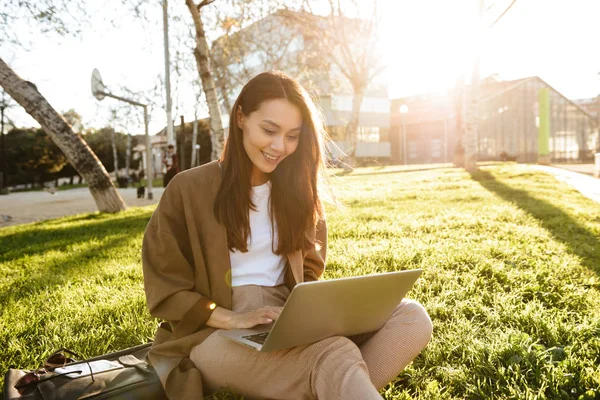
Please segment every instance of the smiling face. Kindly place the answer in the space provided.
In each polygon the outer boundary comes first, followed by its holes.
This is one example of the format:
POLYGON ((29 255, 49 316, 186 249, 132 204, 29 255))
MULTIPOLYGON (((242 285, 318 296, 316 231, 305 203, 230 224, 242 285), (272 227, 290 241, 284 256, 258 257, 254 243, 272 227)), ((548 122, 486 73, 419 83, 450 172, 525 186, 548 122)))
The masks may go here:
POLYGON ((236 117, 238 127, 242 130, 243 138, 243 146, 253 165, 251 180, 251 185, 256 186, 267 183, 269 174, 274 171, 281 161, 296 151, 300 138, 300 133, 303 120, 299 109, 286 99, 265 100, 257 110, 245 116, 239 108, 236 117))

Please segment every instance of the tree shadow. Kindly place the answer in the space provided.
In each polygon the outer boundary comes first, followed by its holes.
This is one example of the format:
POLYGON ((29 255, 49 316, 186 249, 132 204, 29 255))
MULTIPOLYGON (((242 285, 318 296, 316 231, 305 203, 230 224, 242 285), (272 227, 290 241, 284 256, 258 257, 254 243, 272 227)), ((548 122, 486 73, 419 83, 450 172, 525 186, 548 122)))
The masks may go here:
POLYGON ((340 171, 333 174, 331 176, 339 177, 344 176, 358 177, 379 175, 396 174, 415 172, 420 172, 432 170, 445 169, 449 169, 454 167, 447 165, 440 165, 442 166, 437 166, 418 168, 411 169, 393 170, 384 170, 381 168, 377 168, 382 170, 380 171, 376 171, 364 173, 358 173, 356 174, 351 171, 348 172, 344 171, 340 171))
POLYGON ((95 214, 79 217, 65 222, 74 224, 69 226, 53 226, 52 222, 41 222, 39 227, 35 225, 28 229, 10 234, 0 235, 0 262, 10 262, 21 258, 25 255, 33 256, 53 251, 67 251, 70 246, 127 232, 143 232, 152 212, 148 211, 147 213, 118 217, 111 215, 106 219, 105 214, 95 214))
POLYGON ((56 227, 46 226, 28 229, 0 237, 0 262, 8 265, 8 281, 0 293, 0 304, 7 304, 10 300, 17 301, 44 291, 50 291, 82 276, 91 277, 106 272, 101 268, 95 268, 96 260, 103 260, 110 257, 111 253, 123 249, 129 250, 137 236, 142 234, 152 213, 148 213, 119 217, 111 216, 107 219, 95 220, 73 226, 56 227), (52 252, 50 261, 42 258, 41 265, 31 266, 30 256, 43 256, 52 252), (84 246, 81 251, 76 250, 77 246, 84 246), (22 266, 22 271, 16 270, 22 266))
POLYGON ((538 220, 545 229, 555 238, 567 246, 568 251, 581 259, 581 264, 600 275, 600 238, 560 208, 547 201, 532 197, 527 191, 513 188, 499 181, 489 172, 479 170, 471 174, 472 178, 487 190, 499 196, 504 200, 517 206, 538 220))
POLYGON ((96 266, 94 261, 103 257, 107 250, 116 250, 127 246, 132 239, 130 235, 123 234, 114 236, 109 240, 99 245, 91 246, 85 251, 72 254, 57 260, 61 266, 52 265, 54 266, 42 265, 34 269, 29 269, 25 274, 17 275, 10 284, 6 285, 0 293, 0 304, 7 304, 12 300, 16 302, 24 298, 31 296, 35 296, 42 292, 51 292, 53 288, 57 288, 72 281, 78 280, 83 276, 90 278, 106 273, 105 270, 96 266))

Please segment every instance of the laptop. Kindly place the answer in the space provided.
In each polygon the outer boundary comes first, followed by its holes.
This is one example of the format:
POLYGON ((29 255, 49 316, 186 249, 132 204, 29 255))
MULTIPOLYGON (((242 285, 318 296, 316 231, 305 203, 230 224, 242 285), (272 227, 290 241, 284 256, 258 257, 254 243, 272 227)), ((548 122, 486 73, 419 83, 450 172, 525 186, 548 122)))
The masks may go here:
POLYGON ((379 330, 385 323, 421 274, 423 269, 411 270, 337 279, 300 283, 293 288, 278 318, 274 323, 266 325, 258 325, 252 329, 220 330, 218 335, 262 352, 274 351, 313 343, 332 336, 349 336, 379 330))

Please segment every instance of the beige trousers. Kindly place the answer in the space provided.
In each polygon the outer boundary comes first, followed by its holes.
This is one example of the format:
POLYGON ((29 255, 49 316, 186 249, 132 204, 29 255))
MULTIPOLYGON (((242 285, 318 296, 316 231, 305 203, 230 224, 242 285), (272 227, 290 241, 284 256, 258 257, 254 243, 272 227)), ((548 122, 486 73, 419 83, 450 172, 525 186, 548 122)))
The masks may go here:
MULTIPOLYGON (((405 299, 399 305, 385 324, 379 331, 353 336, 348 338, 339 336, 328 338, 312 344, 279 351, 261 353, 223 338, 215 332, 191 350, 190 358, 201 372, 204 387, 208 394, 224 386, 249 399, 318 399, 331 400, 336 399, 353 400, 382 399, 378 392, 391 381, 416 357, 429 342, 432 332, 432 323, 425 309, 416 301, 405 299)), ((233 288, 233 310, 237 312, 248 312, 264 305, 282 306, 290 293, 286 286, 268 287, 248 285, 233 288)))

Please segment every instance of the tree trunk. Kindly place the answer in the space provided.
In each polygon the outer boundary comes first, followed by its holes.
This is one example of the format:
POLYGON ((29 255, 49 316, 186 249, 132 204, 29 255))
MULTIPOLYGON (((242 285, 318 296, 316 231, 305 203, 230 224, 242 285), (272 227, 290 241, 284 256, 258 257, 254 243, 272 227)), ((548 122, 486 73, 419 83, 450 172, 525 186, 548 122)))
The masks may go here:
MULTIPOLYGON (((4 111, 6 107, 4 103, 0 103, 0 194, 5 194, 7 193, 4 188, 8 187, 7 176, 7 168, 5 147, 4 134, 4 111)), ((4 94, 2 100, 4 102, 4 94)))
POLYGON ((349 163, 351 168, 355 165, 356 157, 356 147, 358 142, 357 137, 357 133, 359 122, 360 110, 364 95, 364 88, 355 88, 353 98, 352 105, 352 109, 349 121, 346 127, 346 140, 350 149, 349 152, 350 159, 348 165, 349 163))
POLYGON ((187 162, 185 154, 185 147, 186 142, 185 133, 185 120, 183 115, 181 115, 180 118, 180 129, 181 145, 181 149, 179 152, 179 161, 180 170, 182 171, 188 169, 186 166, 187 166, 187 162))
POLYGON ((224 107, 227 112, 231 112, 231 107, 232 107, 231 103, 229 99, 226 80, 225 75, 228 71, 222 71, 227 69, 227 65, 223 66, 220 66, 221 69, 220 74, 218 69, 216 70, 218 86, 221 93, 222 98, 224 107))
POLYGON ((462 74, 457 81, 454 94, 455 122, 456 122, 455 129, 455 136, 456 140, 455 145, 453 161, 455 167, 462 168, 464 167, 465 150, 464 149, 464 103, 464 80, 462 74))
POLYGON ((75 169, 82 175, 88 184, 89 189, 98 207, 101 212, 116 212, 124 210, 127 206, 117 191, 100 161, 86 143, 79 136, 75 134, 66 122, 51 106, 32 83, 23 80, 15 74, 5 62, 0 57, 0 84, 12 98, 16 100, 42 127, 52 140, 61 150, 75 169))
POLYGON ((478 124, 479 88, 479 76, 478 65, 476 69, 474 66, 470 91, 468 98, 468 102, 466 119, 464 136, 463 140, 464 144, 464 152, 465 156, 464 161, 464 168, 470 172, 477 170, 477 146, 478 124))
POLYGON ((116 133, 114 128, 112 128, 111 131, 111 143, 112 147, 113 159, 115 178, 115 182, 118 177, 117 172, 118 174, 118 165, 117 148, 115 140, 116 133))
POLYGON ((478 29, 474 38, 475 49, 470 89, 469 91, 468 102, 466 113, 465 129, 463 141, 464 149, 465 153, 464 166, 467 171, 472 172, 477 171, 477 155, 478 115, 479 99, 480 61, 481 37, 483 33, 481 30, 481 25, 483 9, 483 0, 478 0, 478 29))
POLYGON ((127 134, 126 151, 126 161, 125 159, 126 164, 125 169, 126 167, 126 176, 129 184, 130 178, 130 168, 131 148, 131 134, 129 133, 127 134))
POLYGON ((191 154, 191 158, 190 167, 192 168, 196 166, 197 166, 197 153, 196 149, 198 130, 198 122, 196 112, 194 115, 193 130, 192 137, 191 154))
POLYGON ((224 139, 224 134, 215 83, 210 70, 209 57, 209 48, 199 10, 193 0, 186 0, 186 4, 192 16, 194 22, 196 33, 196 47, 194 51, 198 70, 209 110, 209 121, 211 134, 212 150, 211 159, 214 160, 220 158, 223 149, 224 139))

